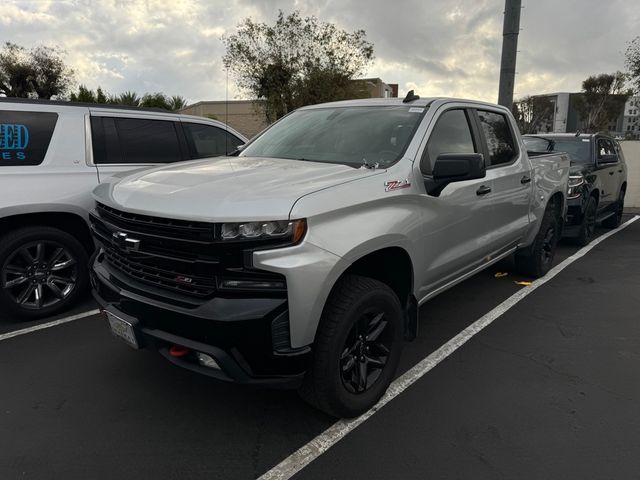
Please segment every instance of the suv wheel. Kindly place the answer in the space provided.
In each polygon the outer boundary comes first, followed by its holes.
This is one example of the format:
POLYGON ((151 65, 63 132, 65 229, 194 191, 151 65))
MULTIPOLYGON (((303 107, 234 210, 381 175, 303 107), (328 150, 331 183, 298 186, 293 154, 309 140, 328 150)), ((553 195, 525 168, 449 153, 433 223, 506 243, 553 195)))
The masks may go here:
POLYGON ((622 223, 622 219, 624 207, 625 190, 621 190, 615 207, 615 214, 609 217, 602 222, 602 225, 607 228, 617 228, 622 223))
POLYGON ((576 241, 580 246, 585 246, 590 243, 594 236, 596 224, 597 205, 597 201, 594 196, 590 196, 585 207, 582 224, 576 241))
POLYGON ((516 268, 522 274, 536 278, 544 276, 551 268, 555 254, 557 243, 559 239, 559 227, 558 220, 552 208, 548 208, 545 212, 538 232, 532 245, 526 249, 517 252, 515 256, 516 268))
POLYGON ((393 379, 400 357, 403 341, 403 312, 398 298, 388 286, 374 279, 353 275, 346 275, 336 285, 326 304, 320 323, 314 347, 314 358, 300 393, 304 399, 329 414, 338 417, 353 417, 363 413, 377 403, 393 379))
POLYGON ((0 310, 25 319, 34 319, 53 315, 66 309, 77 300, 78 296, 85 290, 88 282, 88 258, 85 249, 77 240, 67 233, 51 227, 28 227, 11 232, 0 239, 0 310))

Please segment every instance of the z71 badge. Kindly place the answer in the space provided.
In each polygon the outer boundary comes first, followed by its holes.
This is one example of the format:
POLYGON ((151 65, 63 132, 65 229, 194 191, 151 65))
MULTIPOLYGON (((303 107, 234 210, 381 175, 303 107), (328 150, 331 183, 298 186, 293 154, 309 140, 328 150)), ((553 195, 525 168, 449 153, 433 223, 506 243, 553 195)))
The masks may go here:
POLYGON ((408 179, 404 179, 406 180, 397 180, 389 181, 385 182, 385 192, 387 192, 400 189, 407 188, 411 186, 411 184, 408 179))

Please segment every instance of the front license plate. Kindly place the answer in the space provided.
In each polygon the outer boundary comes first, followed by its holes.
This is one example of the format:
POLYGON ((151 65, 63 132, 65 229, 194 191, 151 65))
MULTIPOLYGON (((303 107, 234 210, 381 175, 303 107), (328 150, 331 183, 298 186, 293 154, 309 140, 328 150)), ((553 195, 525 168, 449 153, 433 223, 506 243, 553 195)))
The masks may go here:
POLYGON ((106 311, 107 318, 112 332, 115 335, 119 337, 132 347, 138 349, 139 347, 132 324, 125 320, 124 320, 110 312, 106 311))

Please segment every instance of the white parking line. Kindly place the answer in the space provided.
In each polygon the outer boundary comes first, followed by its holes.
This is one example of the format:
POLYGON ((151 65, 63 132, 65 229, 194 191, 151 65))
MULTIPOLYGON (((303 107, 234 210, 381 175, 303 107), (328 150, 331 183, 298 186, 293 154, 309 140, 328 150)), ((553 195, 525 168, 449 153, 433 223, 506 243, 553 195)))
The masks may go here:
POLYGON ((553 278, 572 263, 582 257, 599 244, 611 236, 627 227, 640 218, 637 214, 618 228, 599 237, 553 268, 543 277, 535 281, 529 286, 523 288, 469 326, 394 381, 381 399, 376 405, 359 417, 349 420, 340 420, 267 472, 260 476, 258 480, 287 480, 304 468, 338 442, 349 433, 367 420, 388 403, 463 345, 470 339, 539 287, 553 278))
POLYGON ((45 329, 67 323, 100 313, 99 309, 92 310, 49 322, 18 330, 3 334, 0 334, 0 341, 6 340, 12 338, 29 333, 45 329))

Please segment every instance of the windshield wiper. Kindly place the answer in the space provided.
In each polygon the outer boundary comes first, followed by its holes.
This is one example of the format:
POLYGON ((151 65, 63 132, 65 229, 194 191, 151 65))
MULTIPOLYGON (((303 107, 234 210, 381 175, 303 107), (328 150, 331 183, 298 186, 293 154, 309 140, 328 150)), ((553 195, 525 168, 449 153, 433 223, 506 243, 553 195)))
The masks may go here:
POLYGON ((364 157, 363 160, 362 167, 364 167, 368 169, 372 169, 374 170, 378 168, 379 168, 379 163, 377 162, 373 164, 368 163, 366 159, 364 157))

